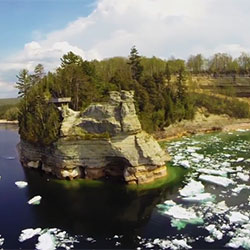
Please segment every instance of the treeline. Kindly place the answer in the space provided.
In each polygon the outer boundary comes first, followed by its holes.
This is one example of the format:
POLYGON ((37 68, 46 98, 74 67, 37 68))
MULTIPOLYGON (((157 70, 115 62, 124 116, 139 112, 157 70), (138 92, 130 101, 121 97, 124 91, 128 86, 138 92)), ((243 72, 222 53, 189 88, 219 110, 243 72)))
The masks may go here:
MULTIPOLYGON (((18 117, 21 137, 33 143, 48 145, 57 139, 59 131, 61 118, 57 108, 48 101, 53 97, 71 97, 72 101, 70 104, 71 109, 82 111, 92 102, 98 102, 107 101, 109 91, 114 90, 135 90, 136 109, 143 127, 146 131, 151 132, 162 129, 170 124, 183 119, 193 119, 195 112, 195 108, 200 105, 209 106, 213 100, 201 101, 205 97, 196 95, 189 90, 187 82, 191 75, 190 71, 197 74, 205 71, 193 71, 190 67, 190 61, 185 62, 184 60, 171 58, 170 60, 164 60, 155 57, 149 58, 140 56, 136 48, 132 47, 128 58, 118 57, 111 58, 100 61, 95 60, 91 61, 84 60, 79 56, 71 52, 68 53, 61 58, 61 64, 54 73, 51 72, 45 73, 42 64, 36 66, 33 73, 29 73, 26 69, 21 70, 17 78, 16 88, 17 86, 21 100, 19 107, 20 112, 18 117)), ((244 110, 244 117, 248 116, 244 110)), ((199 69, 203 69, 202 65, 199 69)))
POLYGON ((250 75, 250 55, 246 53, 241 53, 240 57, 234 58, 230 55, 226 53, 217 53, 212 56, 213 57, 207 58, 206 58, 202 55, 201 54, 193 55, 189 57, 186 63, 187 69, 193 74, 209 74, 214 76, 227 75, 250 75))
POLYGON ((5 119, 10 121, 17 120, 18 116, 18 109, 17 107, 18 99, 14 98, 10 98, 8 99, 0 99, 0 119, 5 119))

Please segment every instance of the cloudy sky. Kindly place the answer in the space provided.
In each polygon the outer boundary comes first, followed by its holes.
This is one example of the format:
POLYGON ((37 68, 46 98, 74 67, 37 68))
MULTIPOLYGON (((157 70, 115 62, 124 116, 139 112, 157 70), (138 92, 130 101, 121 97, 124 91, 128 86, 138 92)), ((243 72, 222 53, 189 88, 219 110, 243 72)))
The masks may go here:
POLYGON ((155 56, 167 59, 172 56, 186 59, 189 55, 201 53, 208 57, 217 52, 227 52, 236 57, 242 52, 250 52, 250 0, 245 0, 0 0, 0 28, 1 32, 0 47, 0 98, 15 97, 17 93, 14 87, 16 76, 22 67, 32 71, 35 65, 42 63, 47 70, 53 70, 59 65, 61 56, 70 50, 86 59, 101 59, 114 56, 128 56, 131 47, 135 45, 141 54, 149 57, 155 56))

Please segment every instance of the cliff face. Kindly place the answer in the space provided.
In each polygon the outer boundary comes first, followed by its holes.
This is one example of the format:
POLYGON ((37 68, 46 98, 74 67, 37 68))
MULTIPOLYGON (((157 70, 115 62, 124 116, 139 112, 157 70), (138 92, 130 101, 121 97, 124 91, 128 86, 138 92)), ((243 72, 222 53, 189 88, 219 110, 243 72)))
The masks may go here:
POLYGON ((45 171, 54 174, 59 178, 67 178, 72 179, 78 177, 93 179, 105 177, 118 177, 128 183, 135 183, 139 184, 151 182, 166 175, 166 170, 165 163, 169 158, 168 154, 160 148, 159 144, 148 134, 141 129, 141 125, 136 114, 133 95, 133 91, 127 91, 115 92, 110 92, 110 101, 106 103, 91 104, 83 113, 73 111, 66 106, 60 108, 63 118, 59 140, 49 147, 43 148, 35 146, 23 141, 20 144, 20 158, 23 166, 27 167, 40 168, 45 171))

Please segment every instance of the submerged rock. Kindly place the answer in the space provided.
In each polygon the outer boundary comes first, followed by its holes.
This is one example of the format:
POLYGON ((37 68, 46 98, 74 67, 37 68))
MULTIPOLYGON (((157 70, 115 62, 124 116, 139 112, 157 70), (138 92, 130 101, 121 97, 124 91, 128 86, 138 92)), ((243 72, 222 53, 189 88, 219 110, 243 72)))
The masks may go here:
POLYGON ((97 179, 105 177, 114 177, 119 178, 128 183, 135 183, 140 184, 152 182, 156 179, 166 176, 165 162, 171 159, 166 152, 162 149, 154 138, 142 130, 141 125, 137 116, 134 103, 134 95, 133 91, 123 91, 119 92, 113 91, 110 94, 110 101, 107 103, 99 103, 88 106, 83 113, 74 111, 65 106, 60 107, 61 113, 63 118, 60 131, 60 138, 49 147, 39 147, 22 140, 19 145, 20 159, 24 167, 40 168, 45 172, 54 174, 59 178, 65 178, 72 179, 79 177, 90 179, 97 179))

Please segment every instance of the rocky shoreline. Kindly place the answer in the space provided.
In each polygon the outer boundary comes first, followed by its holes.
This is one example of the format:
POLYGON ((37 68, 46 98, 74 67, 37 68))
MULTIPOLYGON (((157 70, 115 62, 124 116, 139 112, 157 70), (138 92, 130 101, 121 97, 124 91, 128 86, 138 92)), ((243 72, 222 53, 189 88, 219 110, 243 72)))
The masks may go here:
POLYGON ((232 118, 226 115, 212 115, 214 114, 205 115, 201 112, 197 112, 196 116, 195 116, 194 120, 184 120, 178 123, 173 124, 161 131, 154 133, 154 137, 159 141, 163 141, 167 140, 167 141, 180 138, 184 136, 189 136, 189 135, 209 133, 219 131, 225 131, 225 132, 241 130, 250 130, 250 119, 240 119, 232 118))

